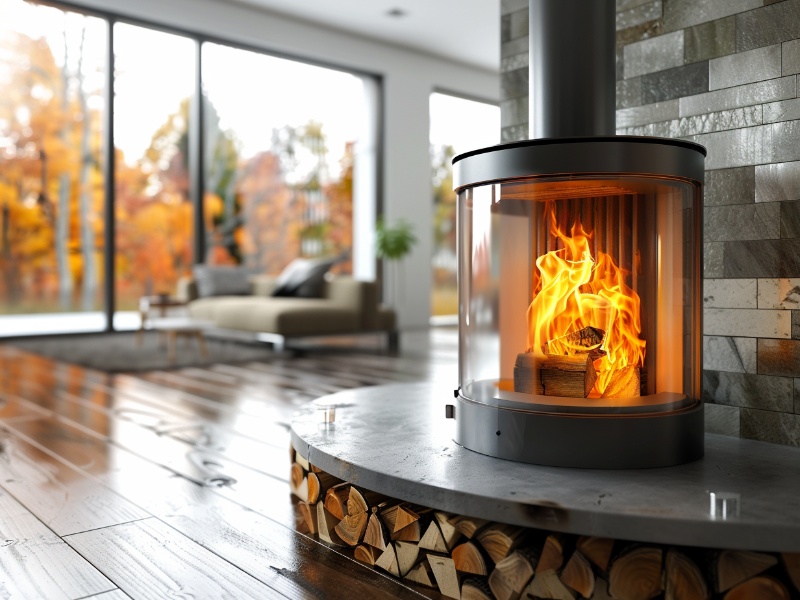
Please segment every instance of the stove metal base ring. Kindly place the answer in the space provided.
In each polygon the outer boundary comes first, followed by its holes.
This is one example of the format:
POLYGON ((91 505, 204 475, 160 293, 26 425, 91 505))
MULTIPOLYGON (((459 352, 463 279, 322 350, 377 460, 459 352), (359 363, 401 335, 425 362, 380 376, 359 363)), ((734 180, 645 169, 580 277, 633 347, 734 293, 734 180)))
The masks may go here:
POLYGON ((470 400, 459 394, 456 399, 454 410, 447 410, 456 420, 455 442, 472 451, 499 458, 541 465, 578 468, 619 469, 663 467, 685 463, 702 458, 704 451, 704 420, 702 403, 684 410, 653 414, 592 416, 529 412, 491 406, 470 400))

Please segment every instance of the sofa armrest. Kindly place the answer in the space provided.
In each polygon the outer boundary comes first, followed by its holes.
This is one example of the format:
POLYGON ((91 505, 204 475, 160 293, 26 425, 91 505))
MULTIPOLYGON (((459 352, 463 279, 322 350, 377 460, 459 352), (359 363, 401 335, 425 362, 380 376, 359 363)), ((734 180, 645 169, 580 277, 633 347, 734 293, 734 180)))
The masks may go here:
POLYGON ((356 311, 359 316, 361 330, 376 330, 380 328, 380 320, 378 314, 378 292, 376 282, 356 280, 350 277, 335 277, 327 282, 325 296, 337 305, 346 307, 356 311))
POLYGON ((267 275, 255 275, 250 277, 250 281, 252 293, 253 296, 270 297, 276 286, 276 277, 267 275))
POLYGON ((197 299, 199 295, 196 282, 194 278, 190 276, 185 276, 178 279, 176 290, 176 297, 180 300, 187 303, 197 299))

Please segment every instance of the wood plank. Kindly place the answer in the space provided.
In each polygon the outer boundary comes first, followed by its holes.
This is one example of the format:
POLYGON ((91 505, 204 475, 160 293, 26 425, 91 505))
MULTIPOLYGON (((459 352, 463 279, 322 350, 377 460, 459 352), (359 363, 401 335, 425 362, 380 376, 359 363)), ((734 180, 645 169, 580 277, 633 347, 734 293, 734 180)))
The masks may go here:
MULTIPOLYGON (((0 461, 0 485, 55 532, 61 535, 138 520, 148 517, 147 513, 70 466, 15 436, 5 426, 0 428, 0 444, 3 448, 4 461, 0 461)), ((23 421, 27 424, 33 421, 23 421)))
POLYGON ((4 597, 63 599, 80 598, 114 589, 116 586, 19 503, 7 493, 0 491, 0 537, 3 541, 0 547, 0 586, 4 597))
POLYGON ((155 518, 65 536, 65 541, 95 565, 124 592, 134 597, 183 597, 216 599, 225 597, 262 599, 286 597, 191 540, 155 518))

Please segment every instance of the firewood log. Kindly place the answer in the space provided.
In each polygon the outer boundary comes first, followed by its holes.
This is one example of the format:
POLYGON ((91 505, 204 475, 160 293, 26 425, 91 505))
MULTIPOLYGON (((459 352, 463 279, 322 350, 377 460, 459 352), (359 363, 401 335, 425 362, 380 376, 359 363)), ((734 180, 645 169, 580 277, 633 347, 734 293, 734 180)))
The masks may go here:
POLYGON ((584 556, 598 567, 603 572, 607 571, 608 566, 615 542, 613 539, 595 537, 583 536, 577 539, 576 547, 584 556))
POLYGON ((318 467, 314 465, 309 463, 309 471, 314 473, 317 474, 324 472, 323 470, 318 467))
POLYGON ((387 503, 384 505, 379 505, 378 509, 378 513, 386 528, 389 533, 393 533, 395 528, 396 521, 400 503, 394 504, 387 503))
POLYGON ((427 557, 437 585, 441 594, 448 597, 460 599, 460 585, 458 576, 453 559, 443 556, 429 554, 427 557))
POLYGON ((715 588, 717 592, 724 592, 741 583, 763 572, 776 564, 778 559, 774 555, 758 552, 726 550, 720 552, 716 559, 714 572, 715 588))
POLYGON ((395 533, 406 527, 412 523, 419 521, 420 515, 412 509, 411 505, 402 504, 398 506, 395 517, 395 524, 392 533, 395 533))
POLYGON ((308 502, 315 503, 324 498, 328 489, 341 483, 341 480, 326 473, 322 472, 313 473, 313 471, 308 473, 308 502))
POLYGON ((419 548, 439 553, 447 553, 448 549, 445 544, 442 534, 436 521, 432 520, 419 542, 419 548))
POLYGON ((347 506, 347 515, 354 516, 361 513, 367 513, 369 509, 367 502, 364 497, 364 496, 355 486, 351 486, 348 493, 347 506))
POLYGON ((622 398, 639 397, 641 392, 641 374, 638 366, 630 365, 614 371, 602 395, 603 398, 622 398))
POLYGON ((305 471, 299 463, 296 462, 291 465, 290 474, 290 484, 295 488, 300 486, 302 481, 305 476, 305 471))
POLYGON ((472 539, 476 533, 489 523, 489 520, 464 516, 456 516, 449 521, 459 532, 469 539, 472 539))
POLYGON ((342 542, 335 530, 335 528, 339 521, 324 505, 321 501, 316 504, 318 535, 320 539, 332 545, 342 545, 342 542))
POLYGON ((419 548, 416 543, 410 542, 399 541, 394 543, 400 577, 405 577, 410 571, 416 563, 419 556, 419 548))
POLYGON ((780 582, 773 578, 764 576, 759 576, 740 583, 725 594, 724 600, 789 600, 791 597, 786 587, 780 582))
POLYGON ((303 477, 299 485, 295 486, 291 480, 290 483, 290 488, 291 494, 303 502, 308 502, 308 481, 306 477, 303 477))
POLYGON ((457 546, 452 552, 452 557, 457 571, 479 575, 487 575, 488 573, 486 562, 475 544, 468 541, 457 546))
POLYGON ((662 590, 662 549, 653 547, 642 546, 631 549, 620 554, 613 563, 609 571, 609 591, 612 597, 622 600, 649 600, 660 594, 662 590))
POLYGON ((497 600, 518 600, 534 575, 534 565, 524 552, 515 551, 496 564, 495 568, 490 575, 488 581, 490 587, 497 600))
POLYGON ((296 462, 296 452, 292 444, 290 443, 289 445, 289 449, 290 463, 292 463, 296 462))
POLYGON ((561 573, 561 581, 569 587, 577 592, 584 598, 590 598, 593 596, 595 584, 595 578, 589 561, 577 550, 575 550, 561 573))
POLYGON ((394 541, 406 541, 418 543, 421 539, 421 526, 419 521, 414 521, 407 526, 391 534, 390 538, 394 541))
POLYGON ((372 513, 369 518, 363 541, 366 544, 382 551, 386 548, 389 539, 382 522, 376 513, 372 513))
POLYGON ((366 529, 368 520, 368 516, 366 512, 360 512, 354 515, 346 514, 342 520, 335 526, 335 531, 343 542, 350 546, 354 547, 362 542, 366 529))
POLYGON ((800 591, 800 553, 783 553, 781 556, 786 571, 792 583, 797 591, 800 591))
POLYGON ((354 558, 359 561, 374 567, 377 560, 382 553, 383 552, 373 547, 362 544, 355 548, 354 554, 354 558))
POLYGON ((309 463, 307 459, 297 450, 295 453, 294 461, 298 463, 305 471, 309 471, 309 463))
POLYGON ((400 577, 395 549, 393 544, 389 544, 376 561, 374 565, 398 577, 400 577))
POLYGON ((574 600, 576 594, 563 584, 554 570, 545 570, 535 574, 526 591, 529 597, 559 600, 574 600))
POLYGON ((551 534, 546 537, 544 545, 542 549, 540 558, 536 567, 536 573, 538 573, 550 570, 557 571, 562 567, 564 559, 563 552, 563 536, 556 534, 551 534))
POLYGON ((427 560, 422 560, 408 572, 404 579, 416 583, 433 588, 437 587, 430 564, 427 560))
POLYGON ((317 509, 315 505, 304 502, 300 502, 298 505, 301 514, 310 534, 316 534, 318 529, 317 524, 317 509))
POLYGON ((665 561, 665 600, 708 600, 709 594, 704 577, 696 564, 686 556, 673 548, 668 550, 665 561))
POLYGON ((477 534, 477 540, 487 553, 494 563, 498 563, 506 557, 516 546, 520 544, 524 537, 525 529, 505 524, 493 523, 484 528, 481 532, 477 534))
POLYGON ((438 525, 445 544, 448 550, 452 550, 458 543, 463 534, 453 525, 450 523, 450 519, 454 516, 441 512, 436 512, 433 514, 438 525))
POLYGON ((471 577, 465 579, 461 588, 461 600, 495 600, 485 578, 471 577))
POLYGON ((583 329, 549 341, 542 346, 542 352, 546 355, 557 355, 570 356, 578 354, 585 354, 600 347, 605 337, 605 331, 592 327, 584 327, 583 329))
POLYGON ((328 489, 326 493, 324 503, 327 510, 339 520, 343 519, 347 511, 347 503, 349 496, 351 484, 344 482, 328 489))

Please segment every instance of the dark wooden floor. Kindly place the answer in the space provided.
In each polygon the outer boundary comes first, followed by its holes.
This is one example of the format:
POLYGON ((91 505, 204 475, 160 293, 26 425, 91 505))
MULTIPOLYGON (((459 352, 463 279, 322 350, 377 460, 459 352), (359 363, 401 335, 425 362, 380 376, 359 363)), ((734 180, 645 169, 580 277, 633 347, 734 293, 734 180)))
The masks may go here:
POLYGON ((279 355, 267 362, 131 374, 112 375, 52 361, 0 344, 0 598, 95 598, 105 600, 128 598, 440 598, 433 590, 407 586, 357 563, 343 553, 296 532, 297 515, 289 493, 289 423, 293 409, 314 398, 343 389, 401 381, 456 380, 457 339, 451 330, 403 335, 404 350, 397 358, 382 354, 376 346, 358 349, 344 343, 336 348, 313 349, 298 357, 279 355))

